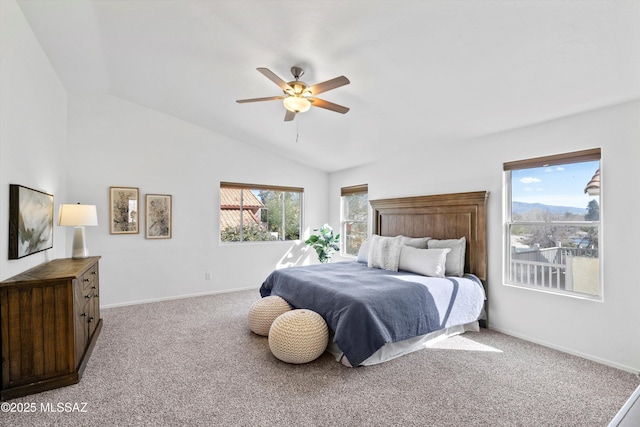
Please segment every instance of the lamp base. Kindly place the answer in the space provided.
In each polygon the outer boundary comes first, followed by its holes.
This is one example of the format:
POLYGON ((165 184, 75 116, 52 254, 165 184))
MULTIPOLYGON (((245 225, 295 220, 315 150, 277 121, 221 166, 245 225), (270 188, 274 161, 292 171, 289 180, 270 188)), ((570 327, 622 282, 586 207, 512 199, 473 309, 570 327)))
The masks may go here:
POLYGON ((74 228, 74 232, 72 252, 72 259, 83 259, 89 257, 89 251, 85 244, 85 230, 84 226, 78 226, 74 228))

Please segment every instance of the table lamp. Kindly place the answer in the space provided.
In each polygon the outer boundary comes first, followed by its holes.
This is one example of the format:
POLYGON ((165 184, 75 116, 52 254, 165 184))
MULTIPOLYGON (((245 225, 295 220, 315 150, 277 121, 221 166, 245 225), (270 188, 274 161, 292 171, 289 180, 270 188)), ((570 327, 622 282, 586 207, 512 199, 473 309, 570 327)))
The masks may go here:
POLYGON ((83 205, 79 204, 64 204, 60 205, 59 216, 59 225, 64 226, 70 226, 74 227, 74 233, 72 251, 72 258, 77 259, 87 258, 90 254, 86 246, 85 231, 85 226, 98 226, 96 205, 83 205))

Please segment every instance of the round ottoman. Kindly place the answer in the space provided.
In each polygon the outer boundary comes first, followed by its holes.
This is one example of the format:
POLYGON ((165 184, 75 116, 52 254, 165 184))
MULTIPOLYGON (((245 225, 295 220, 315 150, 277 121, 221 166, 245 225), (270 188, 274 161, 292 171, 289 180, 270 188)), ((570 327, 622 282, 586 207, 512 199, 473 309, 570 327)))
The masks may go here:
POLYGON ((274 320, 282 314, 291 310, 291 308, 287 301, 278 296, 267 296, 253 303, 249 311, 248 320, 249 328, 255 333, 259 335, 266 336, 269 334, 269 330, 274 320))
POLYGON ((310 362, 318 358, 326 349, 329 335, 327 325, 323 318, 316 312, 306 309, 295 309, 287 312, 276 318, 270 328, 268 341, 270 349, 275 357, 287 363, 298 364, 310 362))

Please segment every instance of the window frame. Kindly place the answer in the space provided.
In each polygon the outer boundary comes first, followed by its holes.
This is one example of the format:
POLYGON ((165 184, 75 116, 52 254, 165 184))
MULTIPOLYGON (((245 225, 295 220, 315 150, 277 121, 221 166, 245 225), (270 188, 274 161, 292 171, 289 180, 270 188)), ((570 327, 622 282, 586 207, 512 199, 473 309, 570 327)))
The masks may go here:
MULTIPOLYGON (((299 208, 298 239, 284 239, 280 238, 269 240, 247 240, 243 239, 244 235, 243 222, 244 216, 242 213, 242 204, 240 204, 240 228, 239 232, 240 236, 240 241, 228 241, 222 239, 222 229, 219 218, 218 225, 218 237, 220 245, 255 244, 264 244, 282 242, 288 242, 299 241, 303 238, 304 222, 304 187, 283 186, 259 184, 252 184, 221 181, 219 187, 218 213, 220 218, 222 207, 222 199, 220 190, 224 188, 231 189, 235 189, 247 191, 260 190, 273 191, 289 193, 298 193, 300 199, 299 208)), ((286 220, 286 216, 282 218, 284 224, 286 220)))
POLYGON ((356 258, 357 254, 350 254, 346 252, 347 248, 347 227, 348 223, 364 223, 366 228, 366 234, 368 238, 370 213, 368 199, 368 184, 361 184, 359 185, 349 186, 341 188, 340 209, 340 223, 341 245, 340 256, 351 258, 356 258), (363 220, 358 220, 348 219, 344 217, 345 209, 345 197, 346 197, 364 194, 367 194, 367 217, 363 220))
POLYGON ((599 171, 602 176, 602 157, 600 148, 591 149, 503 163, 504 190, 503 197, 504 206, 503 211, 503 240, 504 244, 503 257, 504 263, 502 271, 504 285, 519 288, 600 302, 604 301, 603 260, 603 194, 601 186, 598 201, 599 215, 598 220, 570 221, 555 220, 547 221, 514 220, 512 210, 512 171, 595 161, 599 161, 599 171), (512 255, 511 230, 513 226, 561 226, 573 227, 580 226, 596 228, 598 241, 597 247, 598 267, 598 295, 570 290, 556 288, 535 283, 518 283, 512 279, 512 255))

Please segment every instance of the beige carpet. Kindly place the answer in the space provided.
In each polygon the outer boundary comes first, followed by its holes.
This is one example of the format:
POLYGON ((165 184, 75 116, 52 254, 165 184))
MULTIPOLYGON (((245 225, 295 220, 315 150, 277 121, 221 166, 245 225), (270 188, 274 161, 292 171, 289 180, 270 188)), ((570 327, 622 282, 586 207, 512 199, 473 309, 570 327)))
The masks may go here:
POLYGON ((11 426, 394 426, 606 426, 640 382, 634 375, 488 330, 453 338, 432 349, 423 350, 378 366, 350 369, 337 363, 327 354, 309 365, 288 365, 274 358, 269 351, 267 339, 251 333, 246 324, 246 312, 259 295, 256 290, 102 310, 104 327, 80 384, 9 401, 13 408, 33 408, 31 413, 0 413, 0 426, 11 426), (83 410, 79 412, 51 412, 52 408, 83 410))

